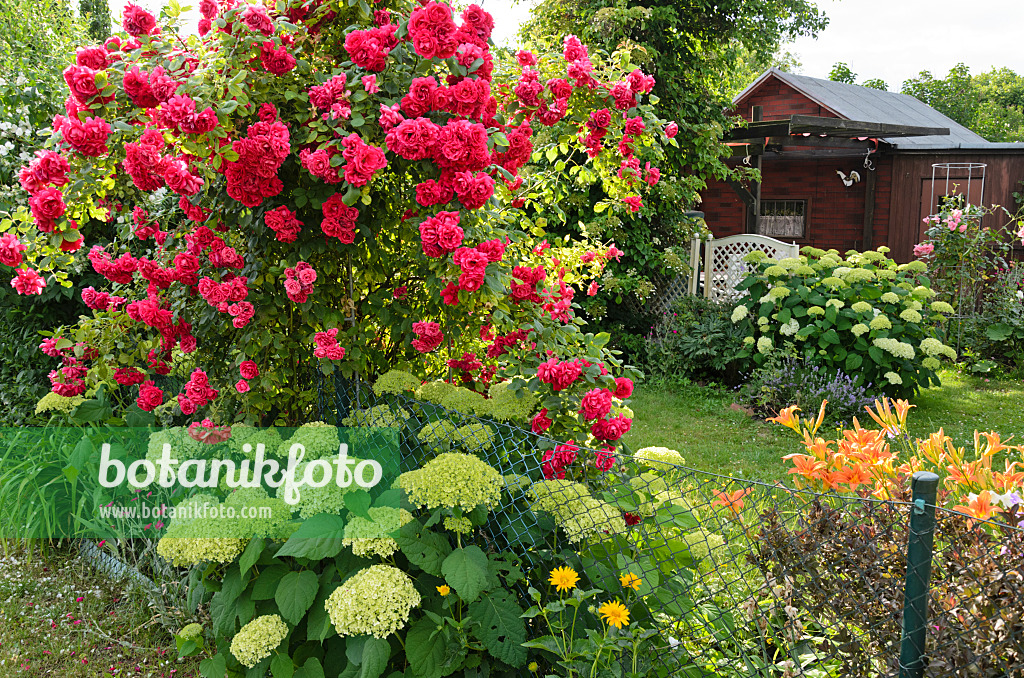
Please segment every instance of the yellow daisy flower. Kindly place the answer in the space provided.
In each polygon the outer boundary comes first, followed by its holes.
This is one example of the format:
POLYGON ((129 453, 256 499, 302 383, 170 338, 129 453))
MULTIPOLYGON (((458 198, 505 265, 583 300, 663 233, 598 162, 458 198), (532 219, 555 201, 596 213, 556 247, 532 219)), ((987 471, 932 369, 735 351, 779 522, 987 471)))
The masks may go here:
POLYGON ((619 577, 621 585, 625 588, 630 588, 634 590, 638 590, 641 583, 641 579, 631 572, 627 572, 627 573, 619 577))
POLYGON ((598 612, 604 621, 610 625, 620 629, 629 623, 629 611, 620 601, 609 601, 599 606, 598 612))
POLYGON ((578 574, 571 568, 565 566, 552 570, 549 581, 550 584, 556 587, 557 591, 561 593, 575 588, 579 580, 578 574))
POLYGON ((449 595, 451 590, 449 586, 445 585, 441 585, 436 587, 437 591, 443 597, 449 595))

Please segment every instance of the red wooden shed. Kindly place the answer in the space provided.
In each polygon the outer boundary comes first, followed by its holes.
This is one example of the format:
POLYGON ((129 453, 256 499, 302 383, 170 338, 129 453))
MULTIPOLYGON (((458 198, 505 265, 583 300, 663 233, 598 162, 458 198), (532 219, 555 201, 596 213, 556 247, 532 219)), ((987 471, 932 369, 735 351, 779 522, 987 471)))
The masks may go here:
MULTIPOLYGON (((913 259, 913 246, 922 240, 924 217, 935 212, 941 196, 961 192, 974 204, 1001 205, 1013 212, 1017 209, 1012 194, 1024 178, 1024 143, 992 143, 911 96, 782 72, 774 68, 767 71, 733 100, 733 112, 750 123, 731 131, 726 138, 735 151, 731 164, 744 162, 761 168, 762 183, 744 186, 711 181, 701 197, 706 222, 717 237, 756 232, 783 240, 842 252, 888 245, 898 262, 913 259), (954 165, 950 170, 933 165, 954 165)), ((1009 220, 1003 215, 986 217, 984 226, 1001 227, 1009 220)))

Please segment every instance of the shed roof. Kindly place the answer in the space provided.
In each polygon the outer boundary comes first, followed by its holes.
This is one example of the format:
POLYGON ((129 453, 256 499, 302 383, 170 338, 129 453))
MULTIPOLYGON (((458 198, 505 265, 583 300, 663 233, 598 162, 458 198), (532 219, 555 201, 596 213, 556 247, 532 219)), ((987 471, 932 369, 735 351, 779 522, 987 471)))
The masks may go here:
POLYGON ((1000 148, 1024 148, 1024 144, 1007 144, 990 142, 912 96, 855 85, 788 73, 771 67, 733 100, 734 105, 738 105, 760 87, 763 82, 774 76, 840 117, 851 120, 933 128, 949 128, 949 135, 893 138, 882 139, 900 149, 909 150, 975 149, 982 150, 994 150, 1000 148))

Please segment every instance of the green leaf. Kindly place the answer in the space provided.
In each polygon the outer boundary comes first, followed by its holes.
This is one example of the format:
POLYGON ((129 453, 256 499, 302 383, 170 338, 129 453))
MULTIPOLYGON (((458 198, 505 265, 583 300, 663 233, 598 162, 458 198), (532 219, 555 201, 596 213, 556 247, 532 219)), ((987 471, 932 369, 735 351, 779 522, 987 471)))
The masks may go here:
POLYGON ((826 342, 830 344, 840 344, 840 339, 837 332, 833 329, 830 329, 822 335, 822 339, 826 342))
POLYGON ((78 405, 70 414, 70 418, 77 423, 99 423, 105 421, 113 416, 113 411, 111 407, 100 400, 87 400, 78 405))
POLYGON ((1009 325, 1005 323, 1000 322, 988 326, 986 329, 986 335, 990 340, 999 342, 1004 341, 1012 336, 1013 332, 1013 328, 1009 325))
POLYGON ((478 546, 473 545, 455 550, 442 562, 441 570, 447 583, 453 587, 463 601, 470 602, 476 599, 486 587, 488 575, 488 564, 486 555, 478 546))
POLYGON ((284 654, 276 654, 271 662, 270 668, 273 678, 293 678, 295 670, 294 664, 289 656, 284 654))
POLYGON ((437 576, 442 575, 442 563, 451 552, 451 547, 446 537, 440 534, 425 530, 419 522, 414 520, 402 527, 399 535, 396 540, 402 552, 409 560, 413 564, 430 574, 437 576))
POLYGON ((227 670, 226 665, 226 658, 224 654, 219 653, 211 657, 204 660, 200 663, 200 672, 204 678, 225 678, 227 670))
POLYGON ((275 595, 275 600, 284 619, 295 625, 299 623, 312 604, 316 596, 318 588, 318 580, 316 574, 311 571, 291 572, 282 578, 275 595))
POLYGON ((526 661, 526 652, 522 645, 526 638, 526 629, 522 617, 522 610, 508 591, 501 590, 471 604, 469 608, 469 615, 481 625, 474 632, 493 657, 513 667, 521 667, 526 661))
POLYGON ((845 370, 848 374, 860 368, 863 363, 863 357, 859 354, 855 353, 851 353, 846 357, 845 370))
POLYGON ((361 669, 359 674, 360 678, 378 678, 386 669, 391 652, 390 644, 385 640, 373 637, 369 637, 363 646, 362 653, 361 669))
POLYGON ((447 647, 447 642, 443 633, 437 633, 437 624, 425 617, 411 627, 405 639, 406 657, 413 672, 417 678, 440 678, 454 671, 451 667, 451 661, 446 661, 447 647))
POLYGON ((263 551, 265 543, 261 537, 250 541, 239 560, 240 573, 243 575, 256 563, 263 551))
POLYGON ((301 668, 294 673, 294 678, 325 678, 324 670, 320 661, 314 657, 310 657, 301 668))
POLYGON ((368 511, 371 505, 372 500, 369 493, 363 489, 355 492, 349 492, 344 495, 344 503, 346 508, 356 516, 371 520, 368 511))
POLYGON ((257 601, 273 599, 279 582, 289 571, 287 567, 283 565, 274 565, 261 571, 258 577, 255 578, 252 590, 252 599, 257 601))
POLYGON ((156 418, 154 414, 141 409, 137 404, 133 404, 126 412, 125 417, 125 422, 128 427, 137 428, 143 428, 155 424, 156 418))
POLYGON ((277 553, 278 557, 284 556, 303 557, 313 559, 321 559, 333 557, 341 551, 343 544, 345 521, 340 516, 327 514, 317 514, 305 520, 277 553))

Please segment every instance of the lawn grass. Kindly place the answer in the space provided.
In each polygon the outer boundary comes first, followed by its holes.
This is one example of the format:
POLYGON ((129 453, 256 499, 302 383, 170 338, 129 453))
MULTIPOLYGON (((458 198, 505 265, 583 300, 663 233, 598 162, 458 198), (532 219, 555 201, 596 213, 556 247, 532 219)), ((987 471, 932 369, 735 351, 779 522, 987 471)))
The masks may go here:
POLYGON ((730 408, 734 400, 733 394, 719 389, 688 385, 671 389, 648 386, 638 388, 631 398, 630 406, 634 413, 633 425, 623 440, 633 450, 648 446, 664 446, 680 451, 689 467, 724 475, 772 482, 785 476, 786 464, 780 457, 793 449, 793 438, 787 431, 730 408))
MULTIPOLYGON (((679 450, 690 467, 722 475, 773 482, 786 479, 789 465, 781 456, 803 450, 793 432, 730 408, 734 400, 732 393, 721 389, 687 385, 676 387, 640 386, 632 396, 631 405, 635 415, 631 430, 623 439, 632 450, 647 446, 663 446, 679 450)), ((916 407, 909 412, 908 427, 912 436, 923 438, 942 427, 958 446, 972 446, 974 431, 998 431, 1005 440, 1013 434, 1016 443, 1024 442, 1024 381, 988 379, 946 369, 939 374, 943 386, 924 391, 911 401, 916 407)), ((860 419, 863 426, 870 427, 875 424, 866 413, 860 419)))
POLYGON ((0 676, 60 676, 64 678, 98 678, 102 676, 136 676, 140 678, 198 678, 198 659, 178 660, 173 637, 161 627, 142 595, 124 582, 116 583, 96 573, 69 549, 52 550, 43 557, 37 552, 31 554, 19 547, 5 552, 0 549, 0 676))

